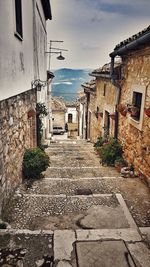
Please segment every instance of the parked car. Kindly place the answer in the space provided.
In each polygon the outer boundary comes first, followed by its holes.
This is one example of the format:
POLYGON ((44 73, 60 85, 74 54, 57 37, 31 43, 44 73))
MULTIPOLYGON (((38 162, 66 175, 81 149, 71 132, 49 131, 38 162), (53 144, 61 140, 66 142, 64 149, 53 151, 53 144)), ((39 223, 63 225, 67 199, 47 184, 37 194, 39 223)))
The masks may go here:
POLYGON ((65 129, 64 131, 63 127, 58 126, 54 126, 53 129, 53 134, 64 134, 65 133, 65 129))

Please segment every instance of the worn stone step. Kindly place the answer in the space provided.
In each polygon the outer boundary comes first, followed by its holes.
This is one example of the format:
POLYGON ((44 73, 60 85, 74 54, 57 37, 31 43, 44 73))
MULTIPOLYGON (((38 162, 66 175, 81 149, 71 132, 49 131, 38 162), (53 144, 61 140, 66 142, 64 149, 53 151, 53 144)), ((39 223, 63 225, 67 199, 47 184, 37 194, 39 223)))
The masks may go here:
POLYGON ((106 176, 111 177, 119 177, 120 175, 116 170, 114 167, 104 167, 99 165, 99 166, 78 166, 58 166, 52 167, 52 166, 47 169, 45 173, 44 172, 45 177, 54 178, 70 178, 74 179, 82 177, 82 178, 93 177, 102 177, 106 176))
POLYGON ((45 195, 25 194, 22 196, 16 196, 12 201, 7 209, 5 216, 7 216, 7 221, 11 224, 12 228, 17 228, 22 229, 24 228, 33 230, 40 229, 48 229, 52 230, 59 229, 81 229, 79 228, 87 229, 116 228, 130 228, 130 223, 127 218, 120 201, 116 195, 112 194, 107 194, 91 195, 87 196, 83 195, 78 196, 54 195, 45 195))
POLYGON ((47 178, 36 181, 33 182, 32 186, 28 186, 27 184, 22 185, 19 190, 18 189, 16 193, 38 194, 49 195, 57 195, 61 194, 70 195, 75 195, 86 194, 84 195, 93 194, 103 194, 116 192, 116 193, 120 191, 119 188, 120 183, 124 182, 124 178, 110 177, 96 177, 98 178, 92 177, 94 178, 78 178, 74 179, 64 178, 47 178))

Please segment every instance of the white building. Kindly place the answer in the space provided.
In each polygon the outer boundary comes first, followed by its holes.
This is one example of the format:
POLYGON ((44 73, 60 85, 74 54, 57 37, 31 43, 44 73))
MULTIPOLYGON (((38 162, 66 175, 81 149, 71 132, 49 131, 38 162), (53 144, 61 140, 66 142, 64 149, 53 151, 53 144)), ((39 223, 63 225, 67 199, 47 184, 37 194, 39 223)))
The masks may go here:
MULTIPOLYGON (((0 58, 0 79, 1 83, 0 90, 0 100, 6 99, 31 89, 32 87, 32 82, 38 79, 45 81, 47 77, 46 68, 46 54, 45 54, 47 42, 46 23, 46 19, 51 19, 51 15, 50 6, 49 0, 12 0, 6 0, 4 1, 0 1, 0 49, 1 53, 0 58)), ((45 97, 45 90, 42 89, 42 92, 38 94, 39 100, 42 101, 45 97)))
POLYGON ((0 3, 0 82, 1 80, 0 89, 0 211, 1 209, 1 203, 4 203, 6 198, 12 193, 14 188, 21 182, 22 161, 25 149, 31 147, 36 146, 36 113, 35 111, 36 103, 40 101, 47 104, 47 87, 46 83, 47 79, 46 58, 47 34, 46 29, 46 21, 51 18, 50 0, 1 0, 0 3), (43 85, 40 89, 37 93, 37 85, 43 85))
POLYGON ((77 109, 75 105, 74 104, 72 105, 66 104, 67 112, 66 110, 65 117, 65 122, 68 123, 77 123, 78 122, 77 113, 77 109))

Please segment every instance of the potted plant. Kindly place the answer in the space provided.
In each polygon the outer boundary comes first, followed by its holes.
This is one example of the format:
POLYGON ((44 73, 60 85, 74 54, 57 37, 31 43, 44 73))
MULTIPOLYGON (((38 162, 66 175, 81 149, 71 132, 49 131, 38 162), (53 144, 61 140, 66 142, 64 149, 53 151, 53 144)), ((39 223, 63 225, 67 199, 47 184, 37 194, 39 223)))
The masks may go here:
POLYGON ((127 162, 122 158, 124 157, 118 157, 115 161, 115 167, 120 174, 122 168, 127 166, 127 162))
POLYGON ((140 109, 138 107, 134 106, 132 106, 131 109, 131 117, 136 118, 140 117, 139 116, 140 109))

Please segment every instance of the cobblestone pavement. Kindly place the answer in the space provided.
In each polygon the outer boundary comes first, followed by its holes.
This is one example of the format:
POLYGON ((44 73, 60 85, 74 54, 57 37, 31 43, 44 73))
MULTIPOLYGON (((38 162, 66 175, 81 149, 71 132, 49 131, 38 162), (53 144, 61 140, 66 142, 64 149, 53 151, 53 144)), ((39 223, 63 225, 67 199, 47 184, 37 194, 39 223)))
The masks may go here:
POLYGON ((69 267, 67 266, 80 267, 146 267, 150 266, 150 197, 149 190, 143 182, 138 178, 122 178, 118 172, 112 167, 105 167, 101 166, 100 161, 94 150, 93 145, 89 142, 78 140, 58 140, 47 147, 47 152, 50 158, 50 166, 45 173, 45 178, 30 184, 25 183, 18 188, 13 198, 8 206, 3 219, 9 223, 11 227, 5 230, 0 230, 0 266, 6 267, 11 266, 39 266, 69 267))

